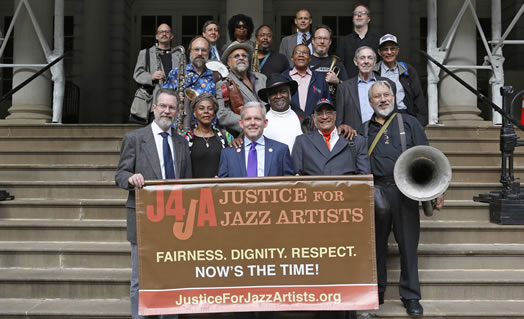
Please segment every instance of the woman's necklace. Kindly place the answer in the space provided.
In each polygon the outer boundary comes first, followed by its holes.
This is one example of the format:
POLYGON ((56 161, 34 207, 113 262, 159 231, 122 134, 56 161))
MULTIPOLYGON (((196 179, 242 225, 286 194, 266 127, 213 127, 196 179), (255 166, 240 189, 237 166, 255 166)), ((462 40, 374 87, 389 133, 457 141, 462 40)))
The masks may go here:
POLYGON ((207 139, 204 135, 203 137, 204 133, 199 129, 198 128, 198 132, 202 134, 203 135, 198 137, 201 137, 205 142, 206 148, 209 148, 209 139, 214 136, 214 134, 210 136, 207 137, 207 139))

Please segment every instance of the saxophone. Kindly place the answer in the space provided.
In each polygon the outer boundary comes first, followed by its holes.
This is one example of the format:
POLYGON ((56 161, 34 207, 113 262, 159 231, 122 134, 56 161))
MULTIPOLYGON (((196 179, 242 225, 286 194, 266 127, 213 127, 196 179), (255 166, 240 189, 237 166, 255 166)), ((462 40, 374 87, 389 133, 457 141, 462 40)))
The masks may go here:
POLYGON ((252 56, 251 67, 251 71, 254 72, 260 72, 259 66, 258 51, 258 41, 256 41, 253 55, 252 56))
POLYGON ((176 51, 180 51, 182 56, 178 67, 177 90, 178 99, 177 112, 175 126, 176 131, 180 134, 184 131, 184 124, 185 112, 184 103, 180 98, 184 96, 185 78, 185 64, 186 58, 184 46, 180 45, 172 49, 171 52, 173 55, 176 51))

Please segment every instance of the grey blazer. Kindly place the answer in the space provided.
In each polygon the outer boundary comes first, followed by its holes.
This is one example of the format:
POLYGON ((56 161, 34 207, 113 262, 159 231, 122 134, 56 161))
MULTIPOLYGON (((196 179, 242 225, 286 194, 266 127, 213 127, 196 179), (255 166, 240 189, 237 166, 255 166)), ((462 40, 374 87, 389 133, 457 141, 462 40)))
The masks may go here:
MULTIPOLYGON (((154 86, 153 97, 157 96, 156 95, 156 91, 164 85, 163 81, 156 81, 153 83, 152 79, 152 75, 155 71, 160 70, 164 72, 166 78, 171 70, 165 70, 160 60, 156 55, 157 50, 155 46, 150 47, 152 48, 141 50, 139 53, 133 76, 133 78, 137 83, 141 85, 145 85, 154 86), (149 50, 150 54, 150 70, 151 71, 147 72, 146 67, 146 50, 149 50)), ((172 67, 178 67, 182 58, 180 51, 176 51, 172 56, 172 67)), ((157 103, 154 100, 153 103, 157 103)))
POLYGON ((292 159, 296 173, 302 175, 337 175, 360 174, 370 174, 370 165, 369 158, 367 154, 368 149, 365 138, 359 135, 355 136, 352 142, 355 143, 355 151, 351 150, 350 142, 341 135, 331 151, 328 148, 322 135, 316 129, 308 132, 297 137, 293 146, 292 159), (356 154, 356 159, 353 155, 354 151, 356 154))
MULTIPOLYGON (((115 177, 115 181, 117 186, 129 191, 128 198, 126 203, 127 219, 127 238, 131 243, 136 244, 136 223, 135 200, 135 193, 134 188, 127 182, 130 176, 137 173, 141 173, 145 180, 162 179, 162 172, 151 125, 146 126, 146 127, 129 132, 124 136, 120 153, 120 158, 115 177)), ((175 151, 175 174, 177 178, 191 178, 192 171, 189 147, 185 139, 180 136, 172 130, 172 139, 175 151)))
MULTIPOLYGON (((217 117, 220 125, 225 127, 228 132, 238 135, 241 131, 238 121, 240 120, 240 116, 232 111, 230 106, 230 102, 225 102, 221 88, 223 84, 227 84, 227 80, 220 80, 216 86, 216 96, 219 106, 217 117)), ((244 84, 240 78, 235 73, 231 72, 228 77, 239 87, 244 103, 252 101, 257 101, 261 102, 257 94, 258 90, 265 88, 266 84, 266 77, 263 73, 252 72, 248 73, 254 78, 254 91, 244 84)))
POLYGON ((297 44, 297 33, 282 38, 280 45, 279 52, 280 53, 286 56, 291 67, 294 65, 292 60, 291 59, 293 52, 293 51, 297 44))
MULTIPOLYGON (((336 97, 336 125, 345 124, 350 126, 354 129, 358 131, 362 123, 361 107, 360 104, 358 88, 358 76, 349 79, 338 85, 336 97)), ((396 91, 396 86, 392 81, 385 77, 375 76, 376 80, 388 81, 391 85, 395 93, 396 91)))

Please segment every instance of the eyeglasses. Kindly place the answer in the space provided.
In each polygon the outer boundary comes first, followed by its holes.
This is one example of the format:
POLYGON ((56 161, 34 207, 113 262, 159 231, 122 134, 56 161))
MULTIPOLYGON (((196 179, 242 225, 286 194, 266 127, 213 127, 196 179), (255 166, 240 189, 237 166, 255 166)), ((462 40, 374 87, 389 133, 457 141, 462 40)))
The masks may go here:
POLYGON ((322 41, 328 41, 331 39, 328 37, 314 37, 315 40, 322 41))
POLYGON ((157 30, 157 34, 163 34, 161 33, 170 34, 171 32, 171 30, 157 30))
POLYGON ((247 59, 248 57, 248 55, 244 53, 240 54, 242 53, 238 53, 234 55, 233 54, 233 58, 238 60, 238 59, 242 58, 243 59, 247 59))
POLYGON ((305 51, 300 50, 296 50, 298 51, 295 51, 295 55, 309 55, 310 53, 309 51, 303 50, 305 51))
POLYGON ((157 107, 160 111, 165 111, 163 110, 169 109, 170 112, 174 112, 176 110, 176 106, 170 106, 163 104, 158 104, 157 107))
POLYGON ((367 15, 369 12, 365 10, 361 10, 363 11, 354 11, 353 14, 354 16, 361 15, 367 15))
POLYGON ((317 111, 316 110, 315 115, 320 116, 333 116, 335 113, 335 111, 331 110, 326 110, 324 111, 317 111))
POLYGON ((234 27, 240 29, 247 29, 247 26, 246 25, 242 25, 238 24, 234 27))
POLYGON ((392 47, 383 47, 379 48, 380 51, 385 52, 394 52, 399 48, 394 46, 392 47))

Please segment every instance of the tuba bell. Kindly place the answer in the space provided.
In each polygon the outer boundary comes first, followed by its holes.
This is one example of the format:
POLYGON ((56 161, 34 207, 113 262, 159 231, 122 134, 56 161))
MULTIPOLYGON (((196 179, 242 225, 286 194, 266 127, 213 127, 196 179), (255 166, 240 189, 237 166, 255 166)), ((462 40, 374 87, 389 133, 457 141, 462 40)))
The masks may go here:
POLYGON ((406 196, 411 199, 422 202, 423 209, 426 216, 432 216, 433 212, 433 205, 431 201, 444 193, 447 189, 451 181, 452 175, 451 165, 445 155, 439 150, 431 146, 419 145, 411 148, 402 153, 396 162, 394 169, 394 180, 399 190, 406 196))

